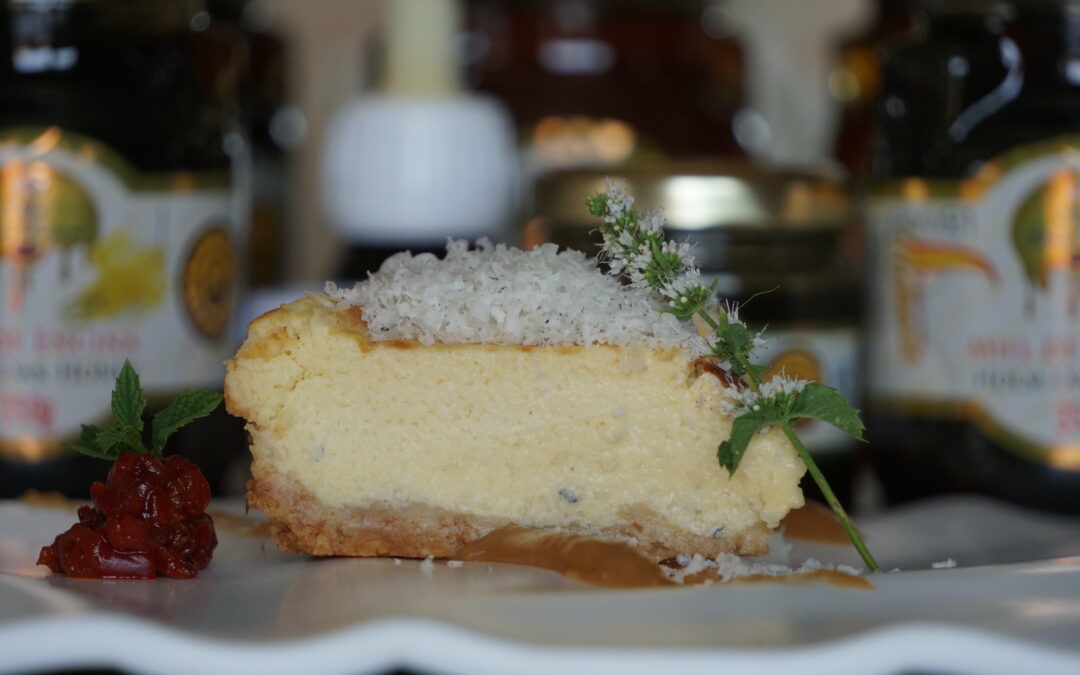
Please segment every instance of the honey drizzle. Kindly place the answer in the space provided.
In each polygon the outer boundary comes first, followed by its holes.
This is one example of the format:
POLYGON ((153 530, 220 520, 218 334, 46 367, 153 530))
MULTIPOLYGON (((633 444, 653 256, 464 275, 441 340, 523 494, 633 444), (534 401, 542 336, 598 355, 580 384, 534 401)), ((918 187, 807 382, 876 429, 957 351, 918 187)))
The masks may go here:
POLYGON ((802 508, 790 511, 783 521, 781 527, 785 537, 820 543, 847 545, 850 540, 842 525, 831 509, 817 502, 809 501, 802 508))
POLYGON ((494 531, 482 538, 468 543, 457 549, 451 557, 458 560, 519 564, 551 570, 571 579, 606 588, 641 588, 676 585, 652 561, 636 549, 623 542, 602 540, 580 535, 535 530, 516 526, 508 526, 494 531))
MULTIPOLYGON (((624 542, 604 540, 581 535, 546 531, 514 526, 509 526, 495 530, 484 537, 461 546, 449 557, 456 560, 524 565, 553 571, 573 580, 606 588, 629 589, 676 586, 680 584, 667 577, 661 567, 636 548, 624 542)), ((865 578, 833 570, 823 569, 783 575, 752 575, 733 579, 725 583, 743 582, 750 583, 764 582, 802 585, 810 583, 824 583, 842 588, 873 589, 874 585, 865 578)), ((722 578, 714 569, 686 576, 682 585, 696 585, 708 582, 721 582, 722 578)))

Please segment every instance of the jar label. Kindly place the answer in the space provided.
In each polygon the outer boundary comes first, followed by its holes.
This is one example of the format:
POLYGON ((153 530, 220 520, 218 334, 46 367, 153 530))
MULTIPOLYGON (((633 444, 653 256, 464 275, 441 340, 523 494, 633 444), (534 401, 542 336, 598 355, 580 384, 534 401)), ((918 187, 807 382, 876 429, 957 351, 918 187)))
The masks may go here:
POLYGON ((106 421, 110 413, 110 390, 124 360, 129 358, 140 373, 143 388, 151 398, 195 386, 221 386, 224 361, 233 346, 230 333, 238 279, 236 206, 228 177, 190 173, 142 174, 103 144, 53 128, 43 129, 16 128, 0 131, 0 363, 0 450, 34 459, 56 448, 59 440, 77 434, 82 423, 106 421))
MULTIPOLYGON (((859 399, 859 336, 855 326, 827 327, 806 326, 787 328, 770 328, 767 332, 767 347, 754 355, 754 359, 769 366, 771 372, 813 381, 835 388, 857 407, 859 399)), ((853 450, 854 440, 847 434, 819 420, 805 419, 797 423, 798 435, 811 453, 818 457, 853 450)))
POLYGON ((1080 138, 1072 137, 1017 149, 986 164, 974 178, 958 182, 909 179, 880 186, 867 214, 872 276, 868 391, 875 404, 907 415, 968 420, 996 444, 1025 457, 1064 469, 1080 468, 1080 138))

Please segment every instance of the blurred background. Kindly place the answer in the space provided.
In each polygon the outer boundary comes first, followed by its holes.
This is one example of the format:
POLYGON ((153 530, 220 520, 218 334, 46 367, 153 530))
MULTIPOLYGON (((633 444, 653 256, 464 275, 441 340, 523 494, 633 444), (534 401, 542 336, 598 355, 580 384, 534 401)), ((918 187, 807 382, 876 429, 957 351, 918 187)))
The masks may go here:
MULTIPOLYGON (((833 385, 866 410, 869 445, 810 423, 802 432, 843 501, 861 510, 947 492, 974 491, 1053 511, 1080 512, 1080 331, 1076 311, 1080 262, 1075 134, 1080 127, 1080 2, 1071 0, 260 0, 5 0, 0 18, 0 289, 0 496, 15 496, 32 487, 80 494, 100 469, 61 450, 83 422, 108 420, 107 393, 125 356, 136 364, 155 409, 182 387, 221 387, 221 362, 234 352, 249 319, 329 280, 358 280, 398 249, 441 252, 447 237, 490 237, 524 247, 550 241, 591 251, 595 235, 582 203, 610 175, 627 177, 641 205, 665 207, 673 236, 693 241, 703 270, 724 298, 747 303, 742 316, 774 338, 761 358, 773 368, 833 385)), ((242 492, 244 432, 224 413, 177 436, 173 448, 201 462, 219 495, 242 492)))

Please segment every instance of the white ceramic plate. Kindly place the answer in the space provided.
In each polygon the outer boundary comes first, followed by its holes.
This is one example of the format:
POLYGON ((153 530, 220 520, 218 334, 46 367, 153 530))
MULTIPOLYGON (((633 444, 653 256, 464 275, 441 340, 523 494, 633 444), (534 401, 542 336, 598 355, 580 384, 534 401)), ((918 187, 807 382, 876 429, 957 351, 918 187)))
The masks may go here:
MULTIPOLYGON (((590 588, 536 568, 470 563, 457 568, 440 563, 425 573, 417 561, 317 559, 282 554, 268 541, 219 523, 220 544, 211 567, 193 581, 92 581, 53 576, 34 564, 39 548, 73 521, 72 512, 0 501, 0 672, 16 672, 77 666, 112 666, 139 673, 368 673, 403 667, 438 673, 681 673, 834 673, 959 672, 982 673, 1080 673, 1080 520, 1048 517, 972 499, 953 499, 898 511, 862 524, 882 566, 903 570, 873 577, 874 591, 822 585, 763 584, 623 591, 590 588), (931 569, 931 563, 951 558, 959 564, 954 569, 931 569)), ((858 560, 847 547, 793 542, 789 560, 796 564, 808 557, 851 564, 858 560)))

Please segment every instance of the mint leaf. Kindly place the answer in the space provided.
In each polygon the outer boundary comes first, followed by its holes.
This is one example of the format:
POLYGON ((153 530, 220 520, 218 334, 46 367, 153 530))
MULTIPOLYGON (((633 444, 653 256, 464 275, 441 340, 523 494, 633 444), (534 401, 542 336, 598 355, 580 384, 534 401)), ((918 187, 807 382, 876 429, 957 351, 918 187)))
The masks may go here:
POLYGON ((115 459, 122 454, 134 452, 145 452, 140 431, 132 426, 128 425, 119 425, 112 428, 100 431, 97 437, 98 448, 111 459, 115 459))
POLYGON ((775 423, 775 411, 768 409, 757 411, 749 411, 737 417, 734 421, 729 439, 721 443, 717 452, 717 457, 720 464, 729 471, 729 476, 735 473, 750 442, 758 431, 764 427, 775 423))
POLYGON ((88 456, 111 461, 117 459, 121 454, 146 452, 142 439, 143 422, 142 415, 146 405, 146 401, 137 372, 133 368, 129 360, 125 360, 112 391, 112 412, 117 424, 113 427, 103 430, 92 424, 83 424, 79 439, 66 445, 69 449, 88 456))
POLYGON ((79 438, 67 444, 67 448, 74 451, 91 457, 108 460, 115 458, 105 453, 99 445, 98 438, 103 431, 96 426, 91 424, 84 424, 79 438))
POLYGON ((143 428, 142 415, 146 405, 146 400, 141 386, 139 377, 129 360, 125 360, 124 364, 117 378, 112 394, 112 412, 118 424, 133 427, 137 432, 141 432, 143 428))
POLYGON ((746 373, 752 378, 759 381, 764 378, 769 371, 769 367, 757 364, 747 363, 746 366, 746 373))
POLYGON ((821 420, 862 441, 864 426, 858 415, 858 411, 851 407, 846 398, 834 389, 817 383, 811 383, 806 385, 796 398, 789 415, 790 419, 805 418, 813 418, 821 420))
POLYGON ((141 439, 141 432, 129 425, 121 425, 108 429, 101 429, 91 424, 83 424, 79 439, 67 444, 68 448, 76 452, 92 457, 111 461, 117 459, 121 454, 133 452, 145 452, 141 439))
POLYGON ((205 390, 196 390, 181 393, 172 400, 168 406, 154 415, 151 453, 157 456, 161 456, 167 440, 173 433, 193 420, 206 416, 219 406, 223 398, 221 394, 205 390))
POLYGON ((112 411, 117 423, 114 427, 103 430, 92 424, 83 425, 80 437, 66 446, 72 450, 93 457, 108 460, 114 460, 127 453, 149 453, 161 458, 166 441, 171 434, 193 420, 209 414, 222 402, 222 394, 201 390, 181 393, 164 409, 155 414, 153 418, 152 449, 148 450, 142 440, 143 425, 142 416, 146 406, 146 401, 138 375, 129 361, 125 360, 112 392, 112 411))
POLYGON ((845 398, 833 388, 811 382, 805 386, 800 393, 794 396, 779 394, 770 399, 759 399, 757 404, 761 409, 747 411, 737 417, 733 424, 730 438, 719 446, 717 456, 720 464, 733 475, 753 437, 762 427, 789 423, 801 418, 816 418, 834 426, 862 441, 863 423, 845 398))

